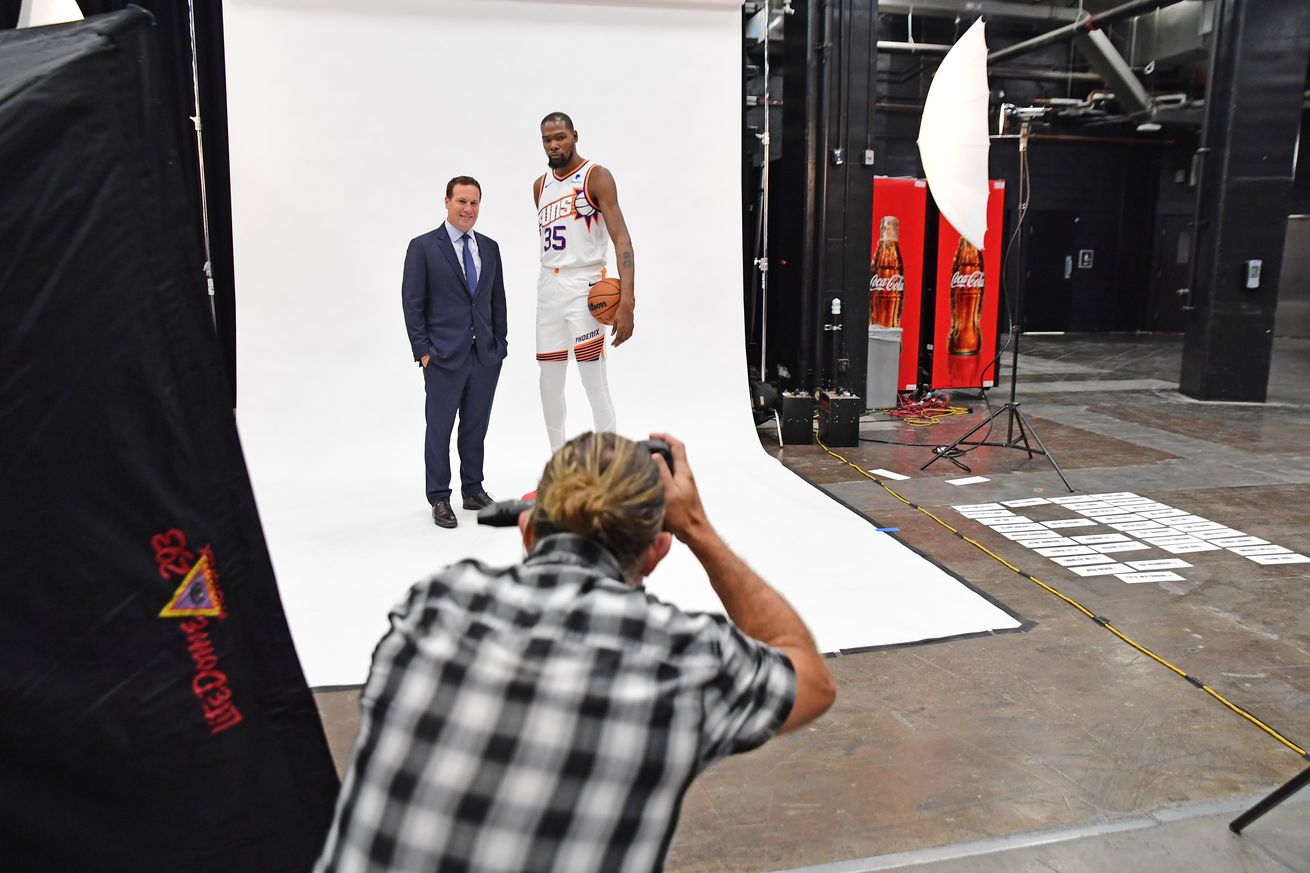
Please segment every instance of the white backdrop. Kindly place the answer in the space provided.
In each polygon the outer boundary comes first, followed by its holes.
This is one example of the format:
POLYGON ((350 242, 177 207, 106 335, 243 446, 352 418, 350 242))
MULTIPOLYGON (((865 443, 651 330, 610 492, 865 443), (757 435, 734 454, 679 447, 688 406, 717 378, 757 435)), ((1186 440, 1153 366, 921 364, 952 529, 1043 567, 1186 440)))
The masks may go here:
MULTIPOLYGON (((578 151, 613 170, 636 254, 636 330, 632 341, 609 353, 609 377, 621 433, 638 438, 662 429, 686 439, 710 514, 727 539, 798 607, 826 651, 1016 626, 1013 619, 784 469, 760 449, 749 414, 745 374, 740 265, 740 5, 721 1, 612 4, 484 0, 227 0, 224 5, 238 304, 239 423, 260 509, 292 630, 308 677, 314 686, 361 683, 388 609, 416 579, 465 556, 510 563, 522 552, 514 531, 479 529, 468 512, 455 532, 433 527, 423 490, 423 380, 409 352, 398 296, 407 241, 442 222, 444 183, 457 173, 478 177, 484 194, 478 229, 500 242, 507 284, 510 343, 487 441, 487 489, 499 498, 532 490, 549 453, 536 388, 533 325, 538 238, 530 183, 546 169, 537 124, 550 110, 570 113, 581 136, 578 151)), ((689 608, 717 608, 717 602, 690 554, 679 546, 649 583, 652 591, 689 608)), ((570 372, 569 430, 590 429, 590 407, 570 372)))

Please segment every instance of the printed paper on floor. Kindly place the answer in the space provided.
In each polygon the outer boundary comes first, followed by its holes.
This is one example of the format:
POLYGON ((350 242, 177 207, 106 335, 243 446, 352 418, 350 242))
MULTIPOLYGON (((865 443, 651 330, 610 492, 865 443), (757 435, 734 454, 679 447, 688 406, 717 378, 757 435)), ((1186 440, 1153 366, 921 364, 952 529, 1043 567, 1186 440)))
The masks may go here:
POLYGON ((1186 568, 1193 566, 1193 565, 1179 558, 1170 558, 1168 559, 1156 559, 1133 561, 1128 561, 1129 566, 1140 571, 1160 570, 1186 568))
POLYGON ((1036 549, 1037 553, 1047 557, 1062 557, 1074 555, 1092 554, 1094 550, 1090 547, 1084 546, 1063 546, 1059 547, 1036 549))
POLYGON ((1154 572, 1137 572, 1116 574, 1118 578, 1127 583, 1140 583, 1174 581, 1185 581, 1185 578, 1176 573, 1169 571, 1156 571, 1154 572))
POLYGON ((1204 543, 1196 545, 1160 545, 1159 548, 1172 554, 1184 554, 1207 551, 1218 551, 1220 547, 1204 543))
POLYGON ((1237 536, 1230 538, 1222 538, 1209 541, 1215 544, 1226 548, 1236 546, 1244 546, 1267 545, 1269 541, 1252 536, 1237 536))
POLYGON ((1112 575, 1131 572, 1131 568, 1124 564, 1118 563, 1108 563, 1110 564, 1069 567, 1069 571, 1081 576, 1086 577, 1112 575))
POLYGON ((1259 555, 1245 556, 1250 560, 1258 564, 1264 565, 1297 564, 1310 562, 1310 557, 1297 553, 1291 553, 1287 554, 1259 555))
POLYGON ((1150 548, 1148 544, 1137 542, 1127 542, 1123 543, 1114 543, 1103 545, 1091 546, 1097 552, 1108 554, 1139 550, 1145 550, 1150 548))
POLYGON ((1056 563, 1066 567, 1082 566, 1100 564, 1110 564, 1115 562, 1115 559, 1099 554, 1087 554, 1085 555, 1079 555, 1063 557, 1053 557, 1052 560, 1056 563))
POLYGON ((1259 545, 1230 547, 1229 550, 1239 555, 1246 556, 1269 555, 1290 553, 1292 550, 1277 545, 1270 544, 1266 545, 1259 545))

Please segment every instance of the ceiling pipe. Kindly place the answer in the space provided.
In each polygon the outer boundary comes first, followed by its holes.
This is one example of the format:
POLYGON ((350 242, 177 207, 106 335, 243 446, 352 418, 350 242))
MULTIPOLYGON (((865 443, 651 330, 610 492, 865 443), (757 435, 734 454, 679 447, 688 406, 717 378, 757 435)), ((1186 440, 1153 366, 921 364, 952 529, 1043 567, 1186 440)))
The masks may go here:
MULTIPOLYGON (((1172 139, 1142 138, 1115 136, 1099 136, 1055 134, 1030 134, 1028 139, 1056 142, 1077 142, 1107 144, 1166 146, 1173 146, 1176 141, 1172 139)), ((1021 136, 1017 134, 1007 134, 995 135, 989 137, 993 140, 1018 140, 1021 136)))
POLYGON ((879 52, 920 54, 939 54, 944 55, 951 49, 951 45, 941 44, 878 40, 876 44, 879 52))
POLYGON ((1016 20, 1056 22, 1077 20, 1078 14, 1077 9, 1000 0, 879 0, 877 11, 882 14, 926 16, 931 17, 976 17, 981 15, 990 20, 1016 20))
MULTIPOLYGON (((1092 72, 1068 72, 1018 67, 995 67, 988 70, 989 76, 1000 78, 1037 80, 1045 81, 1103 83, 1102 77, 1092 72)), ((879 40, 877 44, 877 51, 896 54, 922 54, 945 55, 952 46, 942 44, 918 43, 879 40)))
POLYGON ((1103 82, 1102 77, 1092 72, 1068 72, 1053 70, 1042 70, 1030 68, 1010 67, 993 67, 988 70, 989 77, 1005 79, 1023 79, 1039 81, 1093 83, 1098 85, 1103 82))
POLYGON ((1068 39, 1078 33, 1108 27, 1119 21, 1176 4, 1182 0, 1132 0, 1094 16, 1089 14, 1075 22, 1055 29, 1039 36, 996 51, 989 54, 988 63, 994 63, 1020 55, 1041 47, 1068 39))

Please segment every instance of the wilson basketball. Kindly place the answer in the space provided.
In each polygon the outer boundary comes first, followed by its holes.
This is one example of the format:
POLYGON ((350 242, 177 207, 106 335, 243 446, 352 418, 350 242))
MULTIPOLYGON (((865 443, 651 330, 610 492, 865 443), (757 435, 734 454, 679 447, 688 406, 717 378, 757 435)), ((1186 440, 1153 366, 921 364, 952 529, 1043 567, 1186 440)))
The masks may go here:
POLYGON ((621 296, 619 280, 607 277, 600 280, 590 287, 588 298, 588 310, 592 317, 602 324, 610 324, 614 318, 621 296))

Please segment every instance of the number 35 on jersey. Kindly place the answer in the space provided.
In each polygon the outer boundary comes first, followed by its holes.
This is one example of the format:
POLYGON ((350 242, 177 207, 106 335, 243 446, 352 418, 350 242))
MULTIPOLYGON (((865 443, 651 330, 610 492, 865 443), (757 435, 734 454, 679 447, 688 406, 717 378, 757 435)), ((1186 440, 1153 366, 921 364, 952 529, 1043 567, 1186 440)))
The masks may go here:
POLYGON ((541 263, 543 267, 559 269, 605 265, 608 249, 608 236, 603 217, 589 196, 588 179, 594 164, 588 161, 564 178, 557 177, 553 171, 545 173, 538 201, 538 220, 542 241, 541 263))

